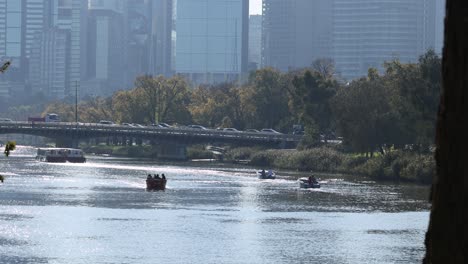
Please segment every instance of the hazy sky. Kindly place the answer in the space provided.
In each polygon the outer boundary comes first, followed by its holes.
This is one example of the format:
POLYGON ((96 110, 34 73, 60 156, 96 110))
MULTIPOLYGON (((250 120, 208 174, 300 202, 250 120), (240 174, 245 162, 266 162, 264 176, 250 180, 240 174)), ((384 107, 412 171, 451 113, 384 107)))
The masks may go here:
POLYGON ((250 0, 250 4, 249 8, 250 10, 250 14, 261 14, 262 12, 262 0, 250 0))

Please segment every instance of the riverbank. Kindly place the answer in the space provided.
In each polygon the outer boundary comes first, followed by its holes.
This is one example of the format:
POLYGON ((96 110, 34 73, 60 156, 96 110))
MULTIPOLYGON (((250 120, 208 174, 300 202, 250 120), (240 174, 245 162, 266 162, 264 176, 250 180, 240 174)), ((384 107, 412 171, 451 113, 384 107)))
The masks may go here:
MULTIPOLYGON (((382 181, 405 182, 430 185, 435 169, 435 162, 432 154, 421 154, 411 151, 396 150, 370 158, 344 152, 328 147, 322 147, 305 150, 280 150, 245 147, 228 149, 220 162, 229 163, 241 163, 252 166, 277 169, 298 171, 303 172, 336 173, 366 176, 374 180, 382 181)), ((81 147, 85 152, 100 155, 110 155, 120 157, 147 158, 157 159, 157 152, 150 146, 111 146, 99 145, 95 146, 81 147)), ((211 151, 205 150, 203 146, 196 145, 187 148, 187 156, 188 160, 199 159, 217 159, 211 151)))

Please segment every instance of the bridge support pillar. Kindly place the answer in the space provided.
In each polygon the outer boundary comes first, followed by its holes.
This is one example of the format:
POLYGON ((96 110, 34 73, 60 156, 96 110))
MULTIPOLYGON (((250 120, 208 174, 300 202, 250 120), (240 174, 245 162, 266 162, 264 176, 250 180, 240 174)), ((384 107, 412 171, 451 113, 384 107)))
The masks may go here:
POLYGON ((179 143, 175 142, 160 142, 157 146, 157 154, 159 159, 183 160, 187 160, 187 146, 184 144, 179 143))

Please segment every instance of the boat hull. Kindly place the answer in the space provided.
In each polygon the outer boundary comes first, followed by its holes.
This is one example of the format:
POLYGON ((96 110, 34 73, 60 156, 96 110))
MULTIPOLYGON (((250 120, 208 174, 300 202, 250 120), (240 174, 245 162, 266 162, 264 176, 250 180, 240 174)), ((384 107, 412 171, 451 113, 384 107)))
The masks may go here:
POLYGON ((300 182, 299 187, 301 188, 308 189, 319 188, 321 187, 319 183, 314 183, 310 184, 308 183, 300 182))
POLYGON ((86 162, 86 158, 84 157, 67 157, 66 160, 67 161, 71 163, 84 163, 86 162))
POLYGON ((167 180, 163 179, 147 179, 146 182, 147 190, 165 190, 166 186, 166 184, 167 180))
POLYGON ((261 171, 257 171, 257 174, 256 172, 258 179, 275 179, 276 177, 276 176, 274 172, 270 172, 270 174, 266 173, 263 176, 261 171))

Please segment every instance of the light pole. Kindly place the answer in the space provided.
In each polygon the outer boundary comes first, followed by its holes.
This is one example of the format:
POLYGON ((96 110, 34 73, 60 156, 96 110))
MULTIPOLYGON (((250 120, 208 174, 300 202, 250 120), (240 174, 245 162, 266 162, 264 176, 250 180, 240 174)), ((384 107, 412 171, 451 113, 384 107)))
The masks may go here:
POLYGON ((77 126, 78 124, 78 81, 75 81, 75 122, 77 126))

